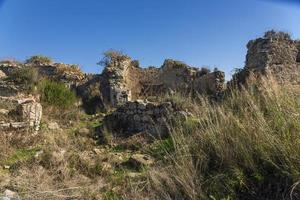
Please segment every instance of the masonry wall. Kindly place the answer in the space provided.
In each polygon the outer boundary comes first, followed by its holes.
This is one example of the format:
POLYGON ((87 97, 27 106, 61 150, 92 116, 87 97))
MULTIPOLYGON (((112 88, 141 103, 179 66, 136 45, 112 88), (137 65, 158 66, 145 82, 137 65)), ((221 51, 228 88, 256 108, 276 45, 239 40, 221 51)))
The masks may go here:
POLYGON ((285 83, 300 84, 300 76, 299 55, 299 43, 292 39, 287 33, 270 31, 265 33, 263 37, 250 41, 247 46, 248 50, 246 57, 246 65, 244 69, 235 74, 231 83, 235 82, 239 84, 244 84, 249 74, 253 73, 257 75, 272 74, 276 79, 280 83, 285 83))
POLYGON ((261 38, 256 39, 249 42, 247 46, 248 52, 246 58, 246 68, 251 69, 269 68, 276 67, 276 65, 286 65, 295 64, 298 52, 295 41, 291 39, 289 35, 285 33, 269 31, 261 38))
POLYGON ((134 101, 140 99, 147 99, 154 96, 159 96, 174 92, 188 93, 192 92, 196 92, 200 94, 219 95, 225 88, 225 80, 223 72, 216 72, 210 73, 207 71, 205 72, 200 69, 191 67, 182 62, 169 59, 165 61, 161 68, 156 68, 152 67, 148 68, 141 68, 138 66, 134 65, 130 58, 126 58, 125 60, 108 63, 102 75, 103 82, 107 91, 109 91, 109 102, 114 107, 123 104, 128 101, 134 101))

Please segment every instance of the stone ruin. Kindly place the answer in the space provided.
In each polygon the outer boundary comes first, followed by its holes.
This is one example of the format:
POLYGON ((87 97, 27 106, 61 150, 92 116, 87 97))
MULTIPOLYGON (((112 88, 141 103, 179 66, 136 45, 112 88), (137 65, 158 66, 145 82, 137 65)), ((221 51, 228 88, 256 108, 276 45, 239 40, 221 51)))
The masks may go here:
MULTIPOLYGON (((148 97, 164 94, 171 91, 178 92, 190 92, 196 94, 207 94, 217 99, 221 99, 226 89, 224 85, 224 73, 219 71, 208 73, 204 73, 199 69, 193 68, 181 62, 170 60, 166 60, 161 68, 152 68, 142 69, 133 64, 128 60, 115 66, 108 77, 116 80, 111 82, 110 88, 119 88, 119 90, 111 90, 112 95, 110 96, 113 106, 121 105, 116 111, 106 117, 104 121, 113 132, 121 136, 125 134, 131 133, 145 132, 153 136, 162 136, 170 133, 169 124, 172 116, 176 116, 176 113, 185 112, 185 111, 174 110, 173 106, 161 109, 155 108, 158 117, 154 113, 149 107, 147 103, 137 102, 123 104, 127 101, 134 101, 140 99, 147 100, 148 97)), ((258 76, 272 74, 279 83, 300 84, 300 41, 292 40, 288 34, 281 32, 268 31, 263 37, 250 41, 247 46, 248 50, 246 57, 246 63, 245 67, 235 74, 232 79, 228 84, 230 90, 232 86, 245 84, 251 73, 258 76)), ((162 105, 171 105, 169 102, 162 105)))
POLYGON ((171 119, 170 116, 174 114, 175 110, 171 103, 164 103, 160 104, 139 102, 128 102, 123 105, 118 107, 116 111, 104 118, 104 123, 109 130, 115 135, 120 136, 127 136, 139 133, 147 133, 155 137, 163 137, 167 135, 170 131, 170 126, 169 124, 171 119))
POLYGON ((165 61, 163 65, 159 68, 152 67, 146 68, 140 68, 136 61, 131 60, 128 56, 123 59, 114 61, 114 60, 107 64, 102 74, 91 79, 81 86, 78 87, 79 96, 82 96, 84 104, 94 99, 98 99, 98 105, 96 102, 90 103, 103 108, 104 109, 108 107, 116 107, 124 104, 129 101, 144 100, 148 100, 159 96, 176 92, 187 94, 207 94, 216 99, 221 99, 225 90, 225 77, 224 72, 218 71, 210 72, 206 70, 192 67, 182 62, 169 59, 165 61))
MULTIPOLYGON (((119 58, 115 59, 110 59, 106 64, 102 74, 87 75, 70 65, 58 63, 44 65, 40 64, 34 66, 38 71, 41 76, 52 80, 64 82, 69 87, 76 90, 77 94, 82 100, 84 108, 90 113, 108 110, 112 108, 118 108, 105 118, 105 122, 116 132, 124 133, 145 131, 155 135, 162 135, 162 132, 168 132, 168 117, 166 117, 166 110, 174 112, 174 108, 170 108, 166 109, 154 103, 158 97, 167 94, 179 93, 192 95, 205 94, 215 100, 222 100, 226 89, 224 72, 216 70, 212 72, 206 70, 193 67, 179 61, 167 59, 160 68, 153 67, 143 68, 139 66, 138 61, 133 60, 129 57, 123 55, 119 58), (158 119, 163 119, 161 125, 158 119), (149 114, 153 112, 157 114, 149 114)), ((246 84, 247 78, 251 73, 261 75, 272 74, 279 83, 285 83, 300 84, 300 41, 293 40, 288 34, 281 32, 269 31, 263 37, 250 41, 247 46, 248 50, 247 54, 245 67, 237 72, 227 86, 246 84)), ((7 82, 3 82, 4 77, 9 76, 13 71, 26 66, 26 64, 0 64, 0 96, 5 97, 9 97, 18 96, 20 89, 18 85, 11 84, 7 82)), ((40 106, 25 106, 24 110, 32 110, 40 106)), ((36 124, 34 117, 29 117, 30 124, 36 124)), ((25 116, 27 112, 20 112, 25 116)), ((35 119, 39 119, 39 113, 35 119)))
POLYGON ((50 80, 63 82, 64 83, 70 88, 75 88, 79 85, 86 81, 86 79, 85 81, 86 75, 80 71, 79 67, 76 65, 60 63, 40 64, 26 64, 15 62, 8 61, 6 62, 1 62, 0 65, 0 79, 4 77, 8 77, 12 75, 13 75, 13 73, 20 69, 30 67, 36 69, 41 79, 42 78, 46 78, 50 80))
POLYGON ((42 116, 42 107, 40 103, 36 102, 35 98, 31 96, 29 97, 21 96, 1 97, 0 95, 0 131, 8 131, 18 129, 28 128, 32 128, 36 131, 39 130, 42 116))
POLYGON ((246 64, 244 68, 234 75, 231 83, 240 84, 245 84, 246 80, 250 73, 261 75, 272 74, 278 82, 282 84, 284 83, 299 84, 300 82, 300 45, 299 41, 292 40, 290 36, 287 33, 271 31, 267 31, 263 37, 250 41, 247 46, 248 50, 246 58, 246 64))

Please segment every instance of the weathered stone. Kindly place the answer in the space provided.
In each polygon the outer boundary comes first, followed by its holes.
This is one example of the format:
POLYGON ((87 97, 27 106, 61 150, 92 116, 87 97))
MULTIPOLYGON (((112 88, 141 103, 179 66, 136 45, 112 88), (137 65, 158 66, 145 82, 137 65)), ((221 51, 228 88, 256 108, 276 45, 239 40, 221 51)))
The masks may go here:
POLYGON ((138 133, 145 132, 155 137, 163 137, 169 134, 170 129, 168 124, 173 116, 171 112, 173 111, 172 104, 170 103, 165 103, 157 105, 152 104, 152 106, 144 105, 144 103, 132 102, 128 102, 120 107, 114 112, 108 115, 104 119, 104 124, 102 128, 106 128, 111 131, 115 134, 119 136, 130 136, 138 133), (142 110, 140 109, 142 106, 142 110))
POLYGON ((0 130, 3 129, 1 130, 6 129, 7 129, 11 127, 11 124, 10 123, 0 122, 0 130))
POLYGON ((5 73, 1 70, 0 71, 0 79, 3 79, 7 77, 5 73))
POLYGON ((19 197, 17 193, 13 191, 6 189, 3 194, 5 198, 12 200, 16 200, 20 198, 19 197))
POLYGON ((233 80, 228 85, 238 85, 245 84, 249 79, 250 75, 259 76, 272 75, 278 83, 282 84, 286 83, 295 84, 300 84, 300 67, 298 62, 297 64, 297 56, 299 55, 299 51, 297 46, 297 42, 291 39, 291 38, 288 34, 281 32, 269 31, 261 38, 256 39, 249 42, 247 46, 248 50, 246 58, 246 64, 245 68, 240 70, 233 76, 233 80))
POLYGON ((19 89, 18 87, 10 83, 4 82, 3 83, 0 79, 0 96, 3 97, 9 97, 16 96, 18 95, 20 90, 19 89))
POLYGON ((203 73, 204 70, 191 67, 182 62, 173 60, 166 60, 160 69, 151 67, 147 68, 141 68, 134 65, 130 58, 127 55, 124 59, 118 60, 112 60, 106 64, 106 67, 101 75, 101 84, 104 86, 100 89, 102 94, 107 94, 103 96, 105 104, 109 104, 114 107, 122 105, 128 101, 134 101, 139 100, 140 111, 145 109, 143 104, 141 104, 144 101, 149 97, 170 94, 174 93, 174 91, 185 93, 192 93, 207 94, 220 97, 220 94, 224 92, 225 88, 225 76, 223 72, 217 71, 210 73, 207 69, 207 73, 203 73))
POLYGON ((20 104, 17 109, 17 110, 21 117, 24 121, 28 122, 30 127, 34 127, 36 129, 34 130, 39 130, 41 120, 42 116, 42 107, 40 103, 34 102, 26 102, 21 104, 20 104))
POLYGON ((9 110, 4 109, 0 109, 0 114, 5 115, 7 115, 9 112, 9 110))
POLYGON ((87 128, 82 128, 78 130, 78 133, 83 135, 91 133, 89 132, 91 131, 87 128))
POLYGON ((138 170, 143 168, 144 167, 148 167, 154 164, 154 159, 147 155, 141 154, 136 154, 132 155, 129 159, 125 164, 126 165, 127 165, 133 168, 138 170))
POLYGON ((60 128, 57 122, 48 122, 48 129, 51 130, 56 130, 60 129, 60 128))
POLYGON ((24 128, 29 127, 29 126, 28 122, 12 122, 11 124, 10 122, 10 127, 16 129, 24 128))

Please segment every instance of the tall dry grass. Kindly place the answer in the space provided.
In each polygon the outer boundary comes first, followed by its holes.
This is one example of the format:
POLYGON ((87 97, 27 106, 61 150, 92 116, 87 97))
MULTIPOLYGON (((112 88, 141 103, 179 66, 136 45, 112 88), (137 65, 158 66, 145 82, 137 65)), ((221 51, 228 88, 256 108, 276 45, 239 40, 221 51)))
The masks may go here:
MULTIPOLYGON (((130 191, 125 193, 124 198, 131 199, 215 199, 299 199, 300 168, 300 89, 291 85, 279 85, 271 78, 252 80, 255 84, 239 90, 233 90, 221 104, 212 104, 203 98, 197 102, 193 102, 192 111, 194 117, 184 122, 178 121, 172 132, 173 151, 167 151, 167 156, 154 169, 150 171, 147 179, 132 185, 130 191)), ((187 101, 184 96, 182 102, 187 101)), ((178 95, 175 99, 178 103, 178 95)))

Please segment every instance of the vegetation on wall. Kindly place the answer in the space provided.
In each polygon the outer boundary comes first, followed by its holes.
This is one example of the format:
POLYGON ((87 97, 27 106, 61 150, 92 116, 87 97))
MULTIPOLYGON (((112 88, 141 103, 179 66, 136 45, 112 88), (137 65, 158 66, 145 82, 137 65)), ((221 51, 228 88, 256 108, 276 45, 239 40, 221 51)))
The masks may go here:
POLYGON ((97 63, 99 65, 106 66, 110 63, 113 62, 117 61, 115 62, 120 62, 125 60, 129 58, 130 57, 122 52, 122 51, 111 49, 109 50, 108 50, 103 53, 103 57, 101 61, 97 63))
POLYGON ((32 67, 23 67, 15 70, 14 70, 8 79, 18 84, 21 84, 24 89, 30 92, 33 91, 34 87, 37 85, 39 78, 38 70, 32 67))
POLYGON ((52 59, 46 56, 40 55, 36 55, 31 57, 25 61, 25 64, 40 65, 45 65, 53 63, 52 59))

